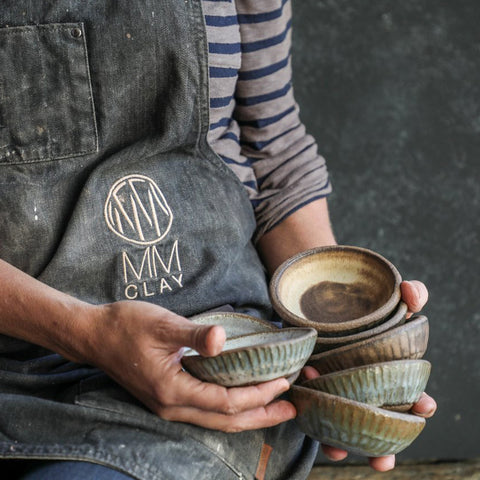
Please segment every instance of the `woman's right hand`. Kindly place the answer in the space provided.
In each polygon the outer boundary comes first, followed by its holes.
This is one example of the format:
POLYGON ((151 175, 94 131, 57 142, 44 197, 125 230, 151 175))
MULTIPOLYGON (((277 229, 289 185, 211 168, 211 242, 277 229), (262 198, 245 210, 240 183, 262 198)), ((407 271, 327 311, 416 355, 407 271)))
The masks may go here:
POLYGON ((182 369, 181 358, 183 347, 190 347, 205 356, 213 356, 221 352, 225 339, 224 328, 217 326, 200 326, 159 306, 139 301, 121 301, 106 305, 95 307, 94 320, 89 322, 88 340, 84 342, 87 347, 81 360, 99 367, 159 416, 164 419, 195 424, 207 428, 230 432, 269 427, 294 418, 296 414, 294 406, 285 400, 274 400, 279 395, 289 389, 289 383, 284 379, 279 379, 254 386, 228 388, 200 381, 182 369))
POLYGON ((208 428, 230 432, 269 427, 291 419, 297 415, 294 406, 285 400, 274 401, 276 397, 290 387, 284 378, 254 386, 239 388, 226 388, 198 380, 183 370, 181 364, 182 347, 189 347, 206 356, 213 356, 221 352, 226 334, 221 326, 198 326, 184 318, 154 304, 137 301, 121 301, 99 306, 86 303, 50 287, 0 259, 0 282, 2 289, 0 300, 0 334, 16 337, 44 347, 61 355, 71 361, 90 364, 101 369, 162 418, 195 424, 208 428))

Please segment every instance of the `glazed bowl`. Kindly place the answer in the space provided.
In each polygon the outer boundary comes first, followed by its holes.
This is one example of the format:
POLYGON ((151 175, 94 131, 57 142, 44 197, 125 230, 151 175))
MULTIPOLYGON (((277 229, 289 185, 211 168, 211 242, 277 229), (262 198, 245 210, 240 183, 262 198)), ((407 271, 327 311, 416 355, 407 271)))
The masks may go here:
POLYGON ((307 250, 285 261, 275 272, 270 283, 270 290, 273 306, 280 317, 290 325, 315 328, 321 336, 342 336, 352 334, 373 327, 390 315, 400 301, 401 295, 400 288, 401 276, 393 264, 377 253, 360 247, 342 246, 329 246, 307 250))
POLYGON ((186 350, 182 359, 183 367, 194 376, 204 381, 221 385, 228 387, 252 385, 282 377, 293 377, 294 379, 312 353, 316 337, 316 330, 308 328, 294 328, 290 329, 279 329, 275 331, 257 333, 239 336, 226 340, 223 351, 219 355, 212 357, 204 357, 191 349, 186 350))
POLYGON ((396 308, 389 317, 379 324, 373 327, 354 334, 338 337, 331 337, 317 336, 317 340, 314 349, 314 353, 319 353, 363 340, 374 336, 384 332, 402 324, 406 322, 406 316, 408 308, 404 302, 400 302, 396 308))
POLYGON ((314 367, 321 375, 358 366, 404 359, 421 359, 425 353, 428 344, 429 326, 427 317, 418 314, 402 325, 394 328, 373 337, 324 352, 312 355, 307 363, 314 367))
POLYGON ((249 315, 233 312, 207 312, 189 318, 189 320, 196 324, 209 326, 212 325, 220 325, 225 329, 226 337, 229 338, 254 333, 280 330, 276 326, 269 322, 249 315))
POLYGON ((395 454, 403 450, 411 444, 424 428, 425 419, 411 414, 395 412, 302 386, 293 385, 290 390, 290 398, 297 410, 296 422, 305 434, 327 445, 344 449, 357 454, 372 457, 395 454))
POLYGON ((385 362, 352 368, 320 376, 302 383, 303 386, 360 402, 396 411, 408 411, 419 399, 427 384, 431 369, 431 364, 425 360, 400 360, 396 361, 385 362))

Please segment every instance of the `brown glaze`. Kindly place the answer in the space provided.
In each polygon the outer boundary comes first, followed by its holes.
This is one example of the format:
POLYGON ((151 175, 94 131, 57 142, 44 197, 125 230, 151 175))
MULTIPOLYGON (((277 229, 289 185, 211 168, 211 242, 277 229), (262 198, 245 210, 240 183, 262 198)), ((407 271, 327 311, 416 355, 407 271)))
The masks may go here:
POLYGON ((310 320, 325 323, 336 323, 346 321, 366 315, 374 311, 377 307, 373 300, 367 284, 358 282, 354 283, 341 283, 329 281, 323 281, 307 289, 302 296, 300 302, 300 306, 303 314, 310 320))

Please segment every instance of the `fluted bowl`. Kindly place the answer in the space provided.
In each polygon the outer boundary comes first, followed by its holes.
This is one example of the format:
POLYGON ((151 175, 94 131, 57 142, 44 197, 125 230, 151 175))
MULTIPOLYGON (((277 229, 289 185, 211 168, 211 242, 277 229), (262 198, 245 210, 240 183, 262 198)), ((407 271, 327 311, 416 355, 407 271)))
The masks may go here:
POLYGON ((319 353, 363 340, 380 334, 405 323, 408 308, 406 304, 401 301, 389 317, 374 327, 352 334, 338 337, 324 336, 317 336, 316 344, 314 350, 314 354, 319 353))
POLYGON ((398 360, 367 365, 348 369, 320 376, 302 383, 303 386, 371 405, 397 411, 408 411, 419 399, 427 384, 431 369, 431 364, 425 360, 398 360))
POLYGON ((411 444, 424 428, 425 419, 409 414, 391 411, 313 389, 295 385, 290 388, 290 398, 297 410, 296 422, 305 434, 327 445, 340 448, 361 455, 373 457, 395 454, 399 453, 411 444))
POLYGON ((282 377, 295 377, 312 353, 316 338, 316 330, 308 328, 292 328, 244 335, 226 340, 223 350, 219 355, 212 357, 204 357, 191 349, 186 350, 182 359, 183 367, 193 375, 204 381, 229 387, 238 386, 252 385, 282 377))
POLYGON ((367 339, 313 355, 309 359, 308 364, 314 367, 321 375, 350 368, 375 363, 407 359, 418 359, 422 358, 427 349, 429 333, 428 317, 418 314, 402 325, 367 339))

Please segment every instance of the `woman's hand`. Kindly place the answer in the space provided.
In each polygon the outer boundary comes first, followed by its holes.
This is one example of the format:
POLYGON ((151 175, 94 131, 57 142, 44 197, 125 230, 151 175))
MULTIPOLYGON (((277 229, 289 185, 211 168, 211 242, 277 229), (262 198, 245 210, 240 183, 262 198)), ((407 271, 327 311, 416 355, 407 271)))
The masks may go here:
POLYGON ((286 379, 279 379, 254 386, 227 388, 200 381, 182 369, 181 360, 183 347, 190 347, 205 356, 214 356, 221 352, 225 339, 224 329, 219 326, 201 326, 158 306, 138 301, 122 301, 98 307, 102 313, 93 324, 89 342, 89 348, 84 357, 87 362, 97 366, 136 397, 152 411, 163 419, 191 423, 207 428, 231 432, 269 427, 294 418, 296 414, 294 406, 288 401, 274 399, 290 387, 286 379))
POLYGON ((274 399, 289 388, 288 380, 278 379, 255 386, 239 388, 226 388, 197 380, 182 369, 181 360, 183 347, 191 347, 203 355, 212 356, 221 352, 225 339, 224 328, 217 326, 200 326, 159 306, 139 301, 122 301, 100 306, 88 304, 54 289, 0 260, 0 282, 3 288, 0 298, 0 333, 35 343, 60 354, 71 361, 93 365, 103 370, 155 413, 165 419, 186 422, 213 429, 232 432, 273 426, 296 417, 295 407, 287 401, 274 399))
MULTIPOLYGON (((405 281, 401 283, 402 300, 407 304, 408 308, 407 318, 420 311, 424 306, 428 299, 428 293, 427 289, 423 283, 415 280, 411 281, 405 281)), ((437 407, 436 402, 424 392, 421 398, 411 409, 411 413, 425 418, 429 418, 434 415, 437 407)), ((369 458, 369 462, 372 468, 378 471, 387 471, 393 469, 395 465, 395 455, 376 457, 369 458)), ((326 445, 322 445, 323 452, 330 460, 337 461, 341 460, 347 457, 348 453, 344 450, 326 445)), ((316 378, 319 374, 313 367, 305 367, 303 374, 306 379, 316 378)))

